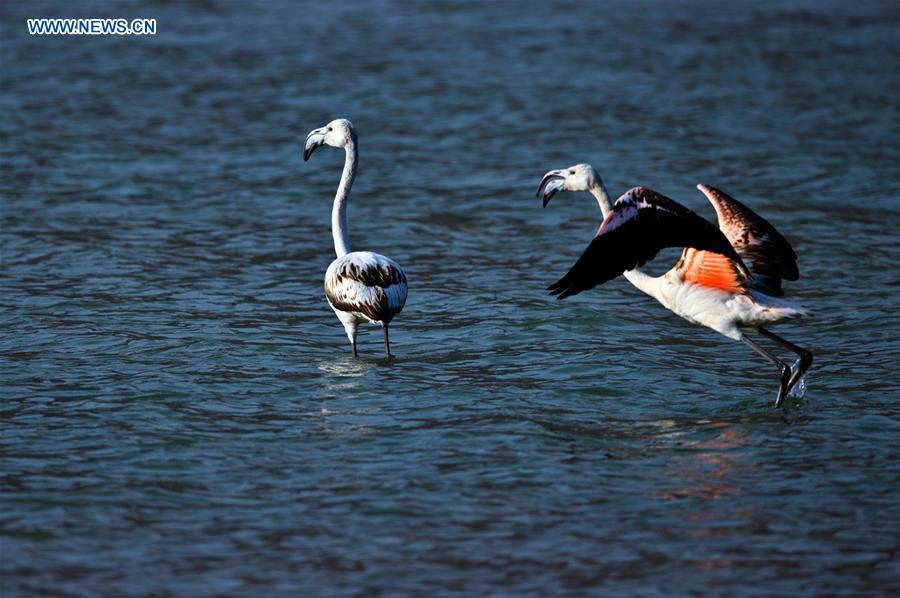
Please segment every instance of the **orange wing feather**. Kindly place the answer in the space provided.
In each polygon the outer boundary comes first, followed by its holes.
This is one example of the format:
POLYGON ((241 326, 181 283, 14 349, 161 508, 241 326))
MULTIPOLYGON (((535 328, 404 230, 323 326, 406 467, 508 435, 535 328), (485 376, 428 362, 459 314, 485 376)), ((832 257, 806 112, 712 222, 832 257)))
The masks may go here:
POLYGON ((680 261, 676 268, 684 281, 737 294, 742 294, 746 292, 745 279, 733 261, 723 255, 707 251, 701 251, 691 248, 685 248, 680 261))

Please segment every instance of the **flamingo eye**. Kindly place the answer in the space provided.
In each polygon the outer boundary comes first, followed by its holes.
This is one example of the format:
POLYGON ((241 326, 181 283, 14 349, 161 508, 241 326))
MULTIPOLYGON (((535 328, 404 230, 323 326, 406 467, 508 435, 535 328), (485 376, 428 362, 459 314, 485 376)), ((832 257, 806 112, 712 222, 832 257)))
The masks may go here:
POLYGON ((575 173, 574 168, 573 170, 569 170, 569 174, 572 175, 576 174, 575 173))
POLYGON ((327 131, 330 131, 328 132, 332 131, 332 127, 330 125, 328 128, 327 126, 327 131))

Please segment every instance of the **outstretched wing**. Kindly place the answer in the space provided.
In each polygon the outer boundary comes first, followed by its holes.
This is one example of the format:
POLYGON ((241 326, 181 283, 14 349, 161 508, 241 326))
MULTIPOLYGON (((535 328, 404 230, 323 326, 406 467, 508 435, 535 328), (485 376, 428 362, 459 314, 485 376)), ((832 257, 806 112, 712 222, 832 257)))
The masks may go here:
POLYGON ((746 275, 747 271, 735 250, 720 230, 714 225, 678 203, 647 188, 636 187, 619 198, 602 223, 597 234, 580 258, 564 277, 549 287, 549 291, 560 299, 588 290, 647 262, 657 255, 661 249, 668 247, 690 247, 723 255, 731 260, 746 275))
POLYGON ((754 276, 753 286, 775 296, 783 296, 781 280, 797 280, 799 276, 797 265, 797 256, 785 238, 766 220, 735 199, 715 188, 700 183, 697 188, 706 195, 717 213, 719 228, 737 252, 747 263, 754 276))

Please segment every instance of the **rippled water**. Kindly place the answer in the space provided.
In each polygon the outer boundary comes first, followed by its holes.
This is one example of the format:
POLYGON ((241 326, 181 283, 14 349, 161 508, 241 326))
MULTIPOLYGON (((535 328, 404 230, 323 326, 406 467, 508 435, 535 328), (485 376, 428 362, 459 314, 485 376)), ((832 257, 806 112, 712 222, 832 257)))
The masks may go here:
POLYGON ((204 594, 424 592, 427 588, 464 593, 785 593, 886 594, 900 590, 897 262, 900 188, 899 15, 895 3, 784 2, 773 5, 698 3, 402 3, 244 4, 212 1, 118 8, 3 4, 0 196, 0 588, 3 594, 204 594), (744 346, 682 321, 620 280, 562 303, 542 290, 573 263, 600 221, 592 198, 564 193, 543 211, 533 190, 545 170, 592 161, 615 195, 636 184, 651 186, 712 218, 694 183, 707 182, 729 191, 777 224, 799 253, 802 278, 787 291, 818 315, 777 330, 817 355, 804 396, 775 411, 776 373, 744 346), (303 164, 299 147, 306 132, 340 115, 353 119, 360 132, 361 170, 350 204, 351 239, 355 248, 382 251, 407 267, 410 299, 391 331, 397 359, 384 362, 377 328, 361 336, 362 358, 355 360, 320 287, 332 257, 328 212, 344 155, 327 147, 303 164), (156 37, 29 37, 23 20, 36 16, 147 17, 159 20, 156 37))

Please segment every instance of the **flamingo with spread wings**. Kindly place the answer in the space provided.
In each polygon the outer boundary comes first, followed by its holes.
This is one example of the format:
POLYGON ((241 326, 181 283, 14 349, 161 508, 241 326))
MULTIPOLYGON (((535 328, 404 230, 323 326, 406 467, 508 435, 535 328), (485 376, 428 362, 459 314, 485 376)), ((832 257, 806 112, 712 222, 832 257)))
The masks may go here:
POLYGON ((706 185, 697 185, 712 204, 718 216, 718 227, 676 202, 647 188, 639 187, 629 190, 613 204, 600 177, 590 164, 579 164, 566 169, 549 171, 542 179, 537 192, 545 207, 556 192, 563 191, 588 191, 598 200, 604 219, 595 237, 568 273, 547 289, 560 300, 592 288, 622 274, 635 286, 690 322, 708 327, 730 338, 742 341, 778 368, 780 384, 775 406, 781 406, 786 396, 811 365, 813 357, 810 352, 770 332, 764 326, 809 314, 803 307, 783 299, 782 280, 796 280, 799 276, 794 251, 781 234, 768 222, 741 203, 719 190, 706 185), (639 269, 666 247, 684 247, 681 258, 673 268, 661 276, 653 277, 639 269), (800 356, 796 367, 792 368, 748 336, 747 329, 752 329, 800 356))

